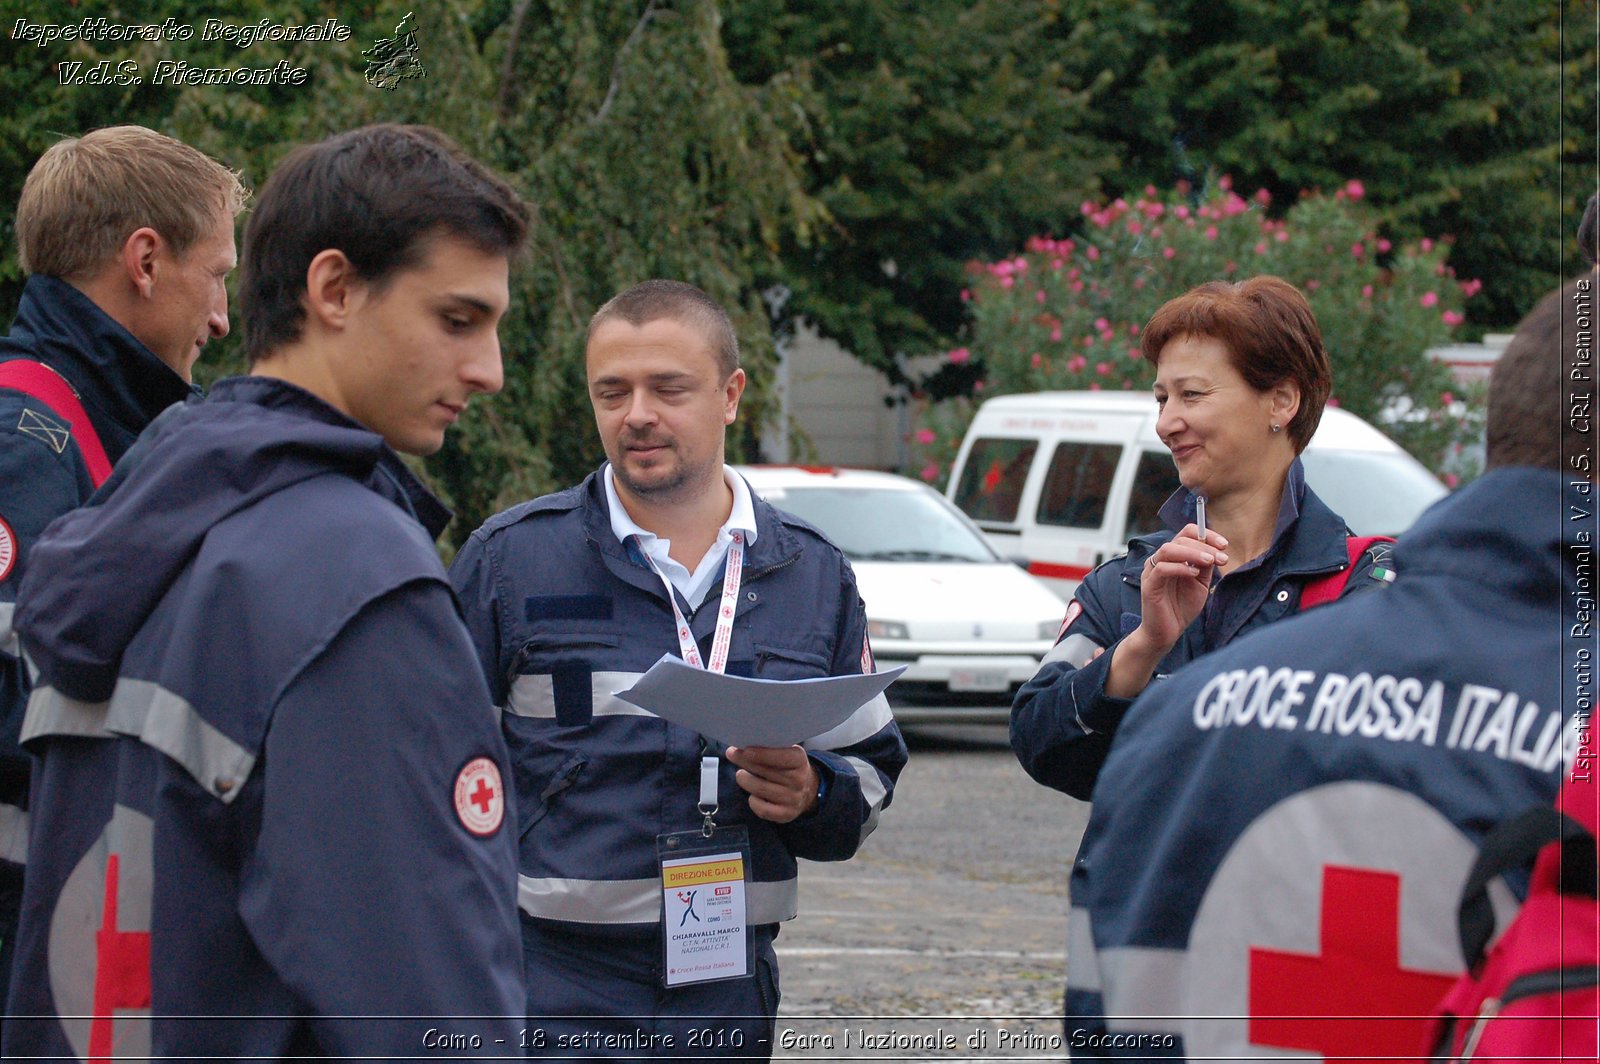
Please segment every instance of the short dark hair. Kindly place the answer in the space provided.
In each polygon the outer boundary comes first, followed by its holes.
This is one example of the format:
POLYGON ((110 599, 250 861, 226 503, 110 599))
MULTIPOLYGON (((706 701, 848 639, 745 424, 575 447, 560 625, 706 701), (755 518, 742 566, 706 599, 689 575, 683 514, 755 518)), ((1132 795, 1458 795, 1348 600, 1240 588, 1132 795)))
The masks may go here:
MULTIPOLYGON (((1592 417, 1577 418, 1573 413, 1586 407, 1573 403, 1580 394, 1592 391, 1596 363, 1596 281, 1592 276, 1579 278, 1545 297, 1522 323, 1494 367, 1488 395, 1485 460, 1488 467, 1529 466, 1571 473, 1563 466, 1564 456, 1586 453, 1593 442, 1592 417)), ((1583 470, 1590 479, 1594 479, 1594 470, 1583 470)))
POLYGON ((1216 281, 1205 283, 1162 305, 1141 332, 1141 353, 1153 365, 1158 366, 1162 350, 1172 341, 1186 337, 1208 337, 1224 344, 1234 367, 1256 391, 1265 391, 1286 380, 1293 380, 1300 388, 1300 406, 1287 431, 1297 453, 1304 450, 1315 432, 1332 389, 1332 373, 1320 329, 1302 292, 1280 278, 1265 275, 1234 283, 1216 281))
POLYGON ((653 279, 634 285, 610 299, 595 312, 589 323, 585 346, 602 323, 613 318, 620 318, 637 327, 662 319, 670 319, 699 327, 703 331, 724 379, 739 367, 739 349, 735 330, 725 310, 705 292, 694 285, 675 280, 653 279))
POLYGON ((489 253, 501 252, 514 259, 522 250, 528 231, 529 210, 511 186, 434 128, 421 125, 378 124, 355 129, 294 150, 273 173, 259 197, 247 229, 240 273, 240 298, 246 353, 251 363, 300 337, 307 270, 314 256, 330 248, 343 252, 363 281, 380 289, 398 273, 424 260, 433 239, 443 233, 458 237, 489 253))

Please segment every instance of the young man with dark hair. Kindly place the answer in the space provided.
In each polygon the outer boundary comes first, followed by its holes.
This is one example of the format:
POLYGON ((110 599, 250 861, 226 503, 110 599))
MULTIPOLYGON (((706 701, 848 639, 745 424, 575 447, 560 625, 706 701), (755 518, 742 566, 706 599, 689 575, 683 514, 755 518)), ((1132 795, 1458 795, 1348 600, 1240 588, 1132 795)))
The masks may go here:
POLYGON ((30 682, 13 633, 14 600, 34 542, 50 521, 85 501, 144 428, 162 409, 191 395, 190 370, 204 343, 229 331, 225 277, 235 264, 234 221, 248 195, 232 171, 185 144, 139 126, 117 126, 62 140, 44 152, 26 179, 14 219, 22 268, 29 274, 9 336, 0 339, 0 1003, 4 998, 21 899, 27 838, 30 761, 17 744, 30 682))
MULTIPOLYGON (((544 1033, 535 1055, 763 1059, 771 1053, 778 994, 773 938, 798 904, 796 859, 847 860, 873 829, 905 761, 905 745, 881 695, 860 708, 841 726, 798 747, 726 747, 623 702, 614 695, 666 654, 726 674, 788 680, 872 671, 864 611, 849 563, 816 529, 765 504, 724 461, 725 430, 735 420, 745 380, 728 316, 704 292, 682 282, 655 280, 623 292, 593 315, 585 348, 589 392, 608 463, 575 488, 525 503, 491 519, 464 545, 451 570, 515 763, 521 844, 519 893, 529 988, 528 1011, 544 1033), (703 982, 672 969, 665 943, 662 844, 702 832, 749 841, 745 880, 716 888, 745 898, 743 914, 704 937, 728 931, 750 963, 722 969, 737 978, 703 982)), ((694 905, 697 894, 681 892, 675 904, 694 905)))
MULTIPOLYGON (((1595 431, 1569 399, 1587 389, 1595 339, 1595 282, 1586 277, 1547 297, 1521 327, 1493 372, 1488 409, 1488 472, 1432 507, 1395 547, 1401 575, 1394 586, 1266 627, 1152 685, 1127 712, 1098 780, 1073 882, 1068 951, 1067 1042, 1075 1057, 1258 1059, 1274 1052, 1338 1057, 1415 1057, 1423 1043, 1425 1019, 1463 970, 1456 907, 1483 836, 1501 820, 1552 800, 1579 747, 1567 667, 1596 653, 1594 629, 1581 617, 1580 559, 1594 552, 1595 431)), ((1503 890, 1495 903, 1503 923, 1513 901, 1503 890)))
POLYGON ((470 398, 502 385, 497 323, 508 306, 508 263, 525 242, 526 209, 508 186, 431 129, 391 125, 362 128, 292 152, 268 182, 246 234, 242 305, 253 375, 218 382, 205 402, 175 409, 155 424, 91 506, 62 519, 39 543, 19 600, 16 628, 39 673, 22 738, 39 759, 37 816, 12 1000, 6 1055, 179 1057, 420 1056, 435 1046, 516 1047, 523 996, 515 907, 515 837, 502 782, 509 771, 493 708, 432 541, 449 517, 398 457, 433 453, 470 398), (377 258, 366 253, 379 232, 394 245, 377 258))

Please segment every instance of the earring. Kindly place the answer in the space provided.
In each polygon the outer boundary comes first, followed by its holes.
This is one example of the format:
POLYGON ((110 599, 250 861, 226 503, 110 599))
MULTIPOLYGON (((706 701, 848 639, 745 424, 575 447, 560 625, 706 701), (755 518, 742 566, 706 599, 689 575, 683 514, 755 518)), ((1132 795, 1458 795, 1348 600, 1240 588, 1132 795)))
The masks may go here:
POLYGON ((1272 423, 1270 427, 1271 432, 1275 434, 1281 431, 1281 426, 1276 423, 1272 423))

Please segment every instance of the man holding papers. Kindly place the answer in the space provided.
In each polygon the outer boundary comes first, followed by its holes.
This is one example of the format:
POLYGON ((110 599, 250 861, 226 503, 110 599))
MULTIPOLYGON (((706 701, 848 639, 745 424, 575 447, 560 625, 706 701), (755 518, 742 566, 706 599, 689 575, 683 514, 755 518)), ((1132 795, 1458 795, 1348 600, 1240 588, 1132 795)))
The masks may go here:
POLYGON ((874 826, 906 758, 904 743, 881 694, 860 706, 842 724, 797 746, 729 746, 616 697, 665 654, 712 672, 774 681, 872 672, 863 607, 847 560, 816 529, 758 500, 724 461, 724 432, 735 419, 745 380, 728 316, 703 291, 676 281, 649 281, 621 293, 596 312, 588 331, 586 365, 590 396, 608 463, 577 487, 514 507, 485 523, 464 546, 451 571, 512 752, 521 844, 519 893, 529 989, 530 1049, 551 1055, 614 1057, 769 1056, 779 995, 772 939, 797 909, 796 859, 847 860, 874 826))

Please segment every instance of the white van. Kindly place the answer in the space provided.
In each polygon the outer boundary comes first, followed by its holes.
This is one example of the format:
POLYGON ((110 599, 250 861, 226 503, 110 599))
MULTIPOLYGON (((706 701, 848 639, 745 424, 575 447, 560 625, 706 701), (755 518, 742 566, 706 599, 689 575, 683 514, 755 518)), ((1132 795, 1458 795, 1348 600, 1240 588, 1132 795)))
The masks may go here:
MULTIPOLYGON (((1123 551, 1128 539, 1160 529, 1159 508, 1179 485, 1174 463, 1156 434, 1157 404, 1149 393, 1046 392, 998 397, 984 402, 966 433, 948 484, 947 496, 977 524, 1000 554, 1016 561, 1066 599, 1089 570, 1123 551)), ((1371 425, 1342 409, 1328 407, 1302 459, 1309 485, 1358 535, 1399 534, 1447 489, 1422 465, 1371 425)))

